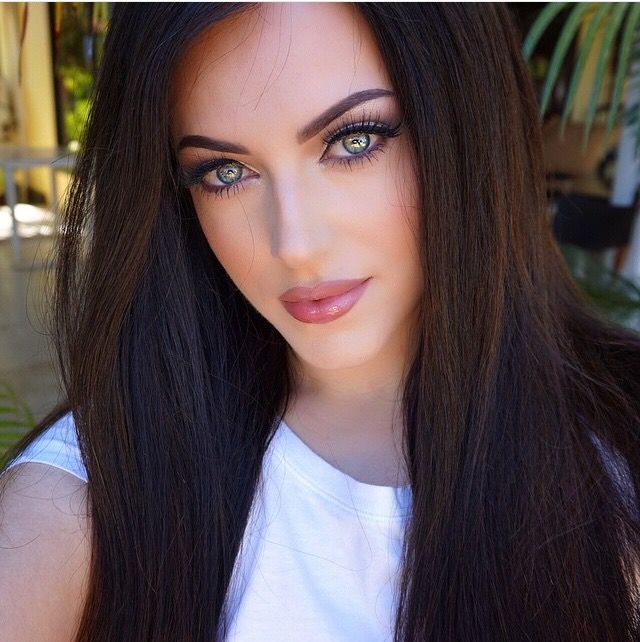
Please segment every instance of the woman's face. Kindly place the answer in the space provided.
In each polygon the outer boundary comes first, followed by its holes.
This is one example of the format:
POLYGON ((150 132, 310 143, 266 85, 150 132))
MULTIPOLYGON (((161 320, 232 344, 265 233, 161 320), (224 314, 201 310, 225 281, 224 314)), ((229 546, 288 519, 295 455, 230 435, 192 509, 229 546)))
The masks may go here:
POLYGON ((352 5, 341 3, 262 3, 257 10, 225 19, 207 30, 186 52, 174 74, 172 86, 172 135, 182 171, 190 177, 190 190, 199 222, 215 255, 244 296, 283 336, 303 364, 320 369, 350 368, 404 356, 423 282, 416 243, 418 218, 416 178, 410 157, 410 141, 398 126, 401 115, 389 78, 366 22, 352 5), (340 306, 350 295, 337 300, 291 306, 292 314, 279 298, 292 287, 313 286, 326 281, 368 279, 357 301, 346 313, 340 306), (350 133, 339 132, 327 143, 334 131, 350 123, 359 123, 350 133))

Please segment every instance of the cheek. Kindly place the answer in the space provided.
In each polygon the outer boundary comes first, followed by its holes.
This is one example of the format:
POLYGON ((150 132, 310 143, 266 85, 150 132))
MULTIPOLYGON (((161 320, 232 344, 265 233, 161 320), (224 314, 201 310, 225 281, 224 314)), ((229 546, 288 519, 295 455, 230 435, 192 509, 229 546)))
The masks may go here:
POLYGON ((421 213, 419 203, 419 184, 415 169, 407 153, 403 152, 396 155, 394 166, 389 167, 384 186, 374 202, 378 204, 375 210, 375 227, 378 233, 378 242, 381 249, 385 281, 390 286, 389 299, 395 302, 399 311, 404 314, 413 309, 420 297, 424 287, 424 277, 422 267, 420 242, 421 236, 421 213))
MULTIPOLYGON (((368 186, 367 192, 367 201, 372 204, 367 210, 366 223, 369 229, 369 234, 373 233, 377 244, 396 265, 402 265, 405 269, 409 266, 413 271, 418 260, 418 244, 420 236, 420 211, 418 205, 418 183, 414 168, 403 150, 399 150, 389 161, 382 179, 368 186)), ((387 266, 392 269, 393 265, 387 266)))
POLYGON ((194 204, 201 227, 211 249, 234 283, 243 291, 255 280, 251 278, 252 271, 256 266, 257 254, 257 240, 246 216, 240 208, 225 208, 224 216, 215 214, 213 208, 204 201, 197 201, 194 197, 194 204), (239 211, 228 211, 231 209, 239 211))

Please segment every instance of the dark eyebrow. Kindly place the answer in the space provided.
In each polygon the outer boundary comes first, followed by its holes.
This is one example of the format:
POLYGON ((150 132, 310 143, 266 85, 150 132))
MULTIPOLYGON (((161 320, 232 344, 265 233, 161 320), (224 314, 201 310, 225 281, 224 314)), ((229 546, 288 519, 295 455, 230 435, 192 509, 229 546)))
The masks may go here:
MULTIPOLYGON (((386 89, 378 88, 369 89, 353 93, 327 109, 303 128, 297 132, 297 140, 300 145, 308 140, 344 113, 361 103, 385 96, 395 96, 394 92, 386 89)), ((244 146, 200 135, 186 135, 179 141, 176 152, 187 147, 196 147, 225 153, 250 154, 249 150, 244 146)))

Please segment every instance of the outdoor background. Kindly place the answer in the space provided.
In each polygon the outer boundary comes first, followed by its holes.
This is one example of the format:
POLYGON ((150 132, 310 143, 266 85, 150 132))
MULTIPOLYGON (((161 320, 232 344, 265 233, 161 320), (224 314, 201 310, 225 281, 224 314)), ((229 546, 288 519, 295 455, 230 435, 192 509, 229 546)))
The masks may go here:
MULTIPOLYGON (((92 89, 100 63, 104 37, 113 3, 0 3, 0 462, 7 446, 42 417, 62 398, 54 356, 46 329, 48 298, 54 271, 50 253, 58 219, 91 100, 92 89)), ((640 332, 640 232, 637 213, 638 177, 637 147, 640 106, 639 93, 638 8, 629 3, 580 3, 582 14, 576 15, 576 3, 507 3, 522 33, 524 51, 537 92, 543 122, 548 203, 548 219, 573 275, 595 308, 618 323, 640 332), (546 24, 534 23, 546 9, 546 24)))

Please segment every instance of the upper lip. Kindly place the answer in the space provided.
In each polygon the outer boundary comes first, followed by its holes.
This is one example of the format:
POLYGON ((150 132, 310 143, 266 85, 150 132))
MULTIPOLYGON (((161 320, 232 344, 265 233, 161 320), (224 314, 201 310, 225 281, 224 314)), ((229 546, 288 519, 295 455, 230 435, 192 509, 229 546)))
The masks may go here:
POLYGON ((312 287, 302 286, 294 287, 284 292, 279 298, 282 302, 294 302, 312 300, 316 300, 345 293, 367 280, 367 278, 356 279, 325 281, 312 287))

